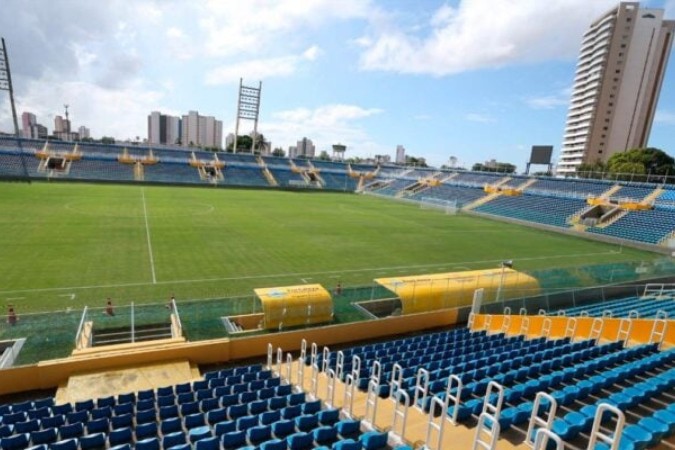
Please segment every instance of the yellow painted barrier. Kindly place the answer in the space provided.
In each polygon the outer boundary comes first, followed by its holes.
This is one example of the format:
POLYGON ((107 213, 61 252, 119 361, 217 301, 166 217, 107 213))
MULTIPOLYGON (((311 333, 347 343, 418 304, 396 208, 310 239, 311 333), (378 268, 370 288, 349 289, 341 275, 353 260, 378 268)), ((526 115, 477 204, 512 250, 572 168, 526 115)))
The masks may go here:
MULTIPOLYGON (((566 337, 566 332, 573 331, 569 336, 575 339, 586 339, 590 337, 594 322, 597 318, 603 321, 599 338, 603 341, 614 341, 618 338, 622 319, 618 318, 549 316, 493 315, 488 319, 488 315, 475 315, 472 330, 486 330, 486 322, 490 322, 487 328, 490 332, 505 332, 511 335, 524 334, 530 337, 536 337, 543 336, 545 329, 549 328, 548 334, 551 339, 566 337), (527 330, 523 329, 523 320, 527 320, 527 330), (545 322, 549 322, 551 327, 547 326, 545 322), (569 326, 574 322, 574 327, 569 326)), ((631 344, 641 344, 649 342, 654 328, 655 321, 647 319, 631 319, 631 330, 627 340, 631 344)), ((675 320, 667 320, 663 343, 664 348, 675 346, 675 320)))

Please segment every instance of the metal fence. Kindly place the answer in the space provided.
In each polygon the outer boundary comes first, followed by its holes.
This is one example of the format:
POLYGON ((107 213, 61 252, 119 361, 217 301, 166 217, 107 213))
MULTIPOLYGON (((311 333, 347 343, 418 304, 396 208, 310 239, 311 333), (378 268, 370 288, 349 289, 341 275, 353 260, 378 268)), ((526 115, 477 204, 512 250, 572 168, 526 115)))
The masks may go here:
MULTIPOLYGON (((123 299, 116 300, 111 315, 108 307, 71 308, 44 313, 22 314, 18 310, 15 324, 10 324, 7 316, 2 316, 0 323, 0 341, 12 341, 22 338, 26 339, 14 365, 29 364, 44 360, 69 356, 73 350, 95 344, 98 337, 123 338, 128 342, 135 342, 153 335, 153 327, 159 325, 170 331, 168 337, 176 337, 175 329, 171 327, 171 314, 175 315, 177 324, 186 340, 194 341, 228 336, 223 321, 223 317, 262 314, 261 302, 253 295, 245 296, 151 302, 140 304, 137 300, 122 306, 123 299)), ((667 258, 648 262, 642 261, 531 271, 522 276, 535 277, 539 283, 538 289, 520 288, 515 292, 504 286, 494 290, 484 298, 481 313, 502 313, 507 306, 516 314, 523 308, 529 314, 536 314, 542 309, 546 310, 607 301, 617 298, 642 295, 647 279, 662 283, 675 282, 675 260, 667 258)), ((333 288, 334 324, 373 320, 373 316, 354 304, 366 304, 371 301, 396 301, 396 293, 377 284, 333 288)), ((474 290, 478 285, 475 279, 466 284, 463 294, 443 294, 437 303, 431 305, 430 309, 443 309, 470 305, 474 290)), ((438 279, 432 282, 439 288, 449 280, 438 279)), ((257 334, 271 331, 259 330, 257 334)), ((412 301, 418 300, 413 294, 412 301)))

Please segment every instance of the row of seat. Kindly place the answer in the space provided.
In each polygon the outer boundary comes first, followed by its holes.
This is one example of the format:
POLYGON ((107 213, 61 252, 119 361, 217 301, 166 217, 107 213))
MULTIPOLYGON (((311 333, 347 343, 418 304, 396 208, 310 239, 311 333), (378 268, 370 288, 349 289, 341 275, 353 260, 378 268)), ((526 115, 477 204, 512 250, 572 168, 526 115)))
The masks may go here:
POLYGON ((617 299, 595 304, 578 306, 550 311, 550 314, 571 316, 584 316, 597 317, 609 315, 611 317, 634 317, 645 318, 656 317, 660 310, 664 312, 667 317, 675 313, 675 302, 673 298, 667 299, 628 297, 629 298, 617 299))

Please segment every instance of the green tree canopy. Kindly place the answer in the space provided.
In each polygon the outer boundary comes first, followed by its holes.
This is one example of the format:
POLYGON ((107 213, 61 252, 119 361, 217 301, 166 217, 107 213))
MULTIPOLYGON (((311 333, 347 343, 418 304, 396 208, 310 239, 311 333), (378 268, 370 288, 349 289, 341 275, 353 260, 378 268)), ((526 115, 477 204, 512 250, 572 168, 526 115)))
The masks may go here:
POLYGON ((276 147, 272 152, 272 156, 279 157, 284 157, 285 155, 285 151, 280 147, 276 147))
POLYGON ((497 172, 500 173, 514 173, 516 170, 516 166, 512 164, 508 163, 500 162, 496 162, 493 164, 485 164, 477 163, 473 165, 472 170, 475 171, 497 172))

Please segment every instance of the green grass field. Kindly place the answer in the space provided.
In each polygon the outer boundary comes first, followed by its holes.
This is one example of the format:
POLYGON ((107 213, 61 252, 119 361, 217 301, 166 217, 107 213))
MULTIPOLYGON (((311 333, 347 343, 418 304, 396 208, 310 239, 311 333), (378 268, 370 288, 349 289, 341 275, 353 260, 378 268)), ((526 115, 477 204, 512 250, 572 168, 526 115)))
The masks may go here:
POLYGON ((464 215, 450 216, 434 210, 422 210, 416 206, 367 196, 326 193, 50 183, 17 184, 0 182, 0 302, 15 305, 20 313, 104 305, 105 297, 112 297, 117 304, 164 302, 174 293, 178 300, 251 296, 253 288, 320 282, 330 289, 339 281, 345 286, 370 284, 376 277, 495 267, 504 259, 514 259, 517 269, 530 270, 611 262, 655 259, 653 254, 586 240, 464 215))

